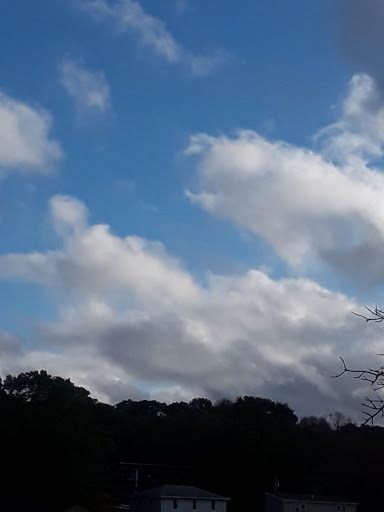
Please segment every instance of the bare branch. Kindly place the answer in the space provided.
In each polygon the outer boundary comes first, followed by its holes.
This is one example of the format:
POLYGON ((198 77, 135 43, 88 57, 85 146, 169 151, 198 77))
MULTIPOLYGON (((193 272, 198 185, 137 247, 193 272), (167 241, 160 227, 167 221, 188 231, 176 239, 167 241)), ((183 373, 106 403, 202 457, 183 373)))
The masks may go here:
POLYGON ((367 310, 372 316, 368 316, 354 312, 352 311, 351 313, 356 316, 360 317, 364 319, 368 322, 372 321, 378 323, 378 322, 382 322, 384 319, 384 310, 379 309, 376 305, 374 309, 371 309, 366 306, 365 307, 367 310))
MULTIPOLYGON (((378 368, 358 369, 352 369, 348 367, 344 359, 340 356, 343 366, 342 371, 334 376, 336 378, 340 377, 346 373, 351 373, 355 379, 359 379, 363 381, 368 382, 373 391, 379 391, 384 389, 384 364, 378 368)), ((362 404, 363 408, 363 414, 365 418, 363 425, 374 424, 374 420, 379 417, 384 418, 384 396, 383 398, 376 394, 376 398, 371 398, 366 396, 362 404)), ((384 310, 380 309, 376 305, 374 309, 365 306, 366 310, 368 311, 369 315, 352 312, 355 316, 362 318, 368 322, 372 322, 379 323, 384 321, 384 310)), ((384 356, 384 353, 381 353, 377 356, 384 356)))

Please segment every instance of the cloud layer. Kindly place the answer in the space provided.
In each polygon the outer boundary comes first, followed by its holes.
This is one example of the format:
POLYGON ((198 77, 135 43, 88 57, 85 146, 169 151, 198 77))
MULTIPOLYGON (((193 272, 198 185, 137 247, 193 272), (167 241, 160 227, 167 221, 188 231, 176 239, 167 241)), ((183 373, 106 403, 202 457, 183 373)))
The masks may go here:
POLYGON ((46 174, 51 171, 54 165, 60 158, 62 153, 59 143, 51 138, 52 118, 48 112, 40 108, 33 107, 4 93, 0 92, 0 171, 7 173, 11 172, 36 173, 46 174))
POLYGON ((319 132, 315 138, 316 151, 279 141, 268 140, 252 131, 241 131, 234 135, 213 137, 203 133, 192 136, 187 154, 196 157, 199 184, 196 191, 187 193, 190 200, 212 214, 230 220, 267 240, 283 260, 297 269, 313 263, 314 258, 367 283, 380 282, 384 279, 383 257, 384 253, 384 178, 382 172, 370 163, 383 157, 384 127, 384 108, 373 80, 366 75, 355 75, 351 81, 347 95, 343 103, 340 119, 319 132))
POLYGON ((302 413, 343 409, 350 413, 360 402, 350 380, 333 381, 331 376, 338 368, 338 354, 342 353, 350 362, 368 360, 380 343, 378 331, 370 330, 368 339, 365 325, 349 314, 361 307, 344 295, 332 292, 307 279, 273 279, 255 268, 240 275, 208 275, 206 287, 202 287, 161 244, 134 236, 118 237, 105 225, 88 225, 86 205, 69 196, 54 196, 51 201, 51 219, 63 243, 61 250, 42 253, 0 255, 0 279, 32 281, 48 288, 57 302, 58 320, 53 323, 40 323, 38 329, 39 347, 12 357, 15 371, 44 367, 52 372, 71 377, 104 400, 116 401, 130 396, 178 399, 201 395, 216 398, 251 393, 289 401, 302 413))
POLYGON ((120 34, 130 33, 136 38, 140 45, 149 49, 158 57, 172 64, 178 64, 186 66, 191 73, 196 76, 207 75, 215 68, 221 64, 225 58, 224 51, 217 51, 210 55, 197 55, 185 49, 173 36, 167 28, 164 22, 148 14, 138 2, 134 0, 122 0, 112 3, 107 0, 82 0, 82 8, 91 14, 95 20, 110 22, 120 34))
MULTIPOLYGON (((4 332, 0 333, 1 373, 43 368, 53 373, 70 377, 101 399, 113 402, 126 398, 188 399, 194 396, 233 397, 243 394, 261 395, 291 403, 300 414, 326 413, 338 409, 355 416, 366 388, 358 381, 349 379, 333 380, 332 375, 339 370, 338 355, 342 354, 351 366, 372 366, 375 353, 382 352, 380 332, 375 325, 366 324, 349 313, 363 309, 355 300, 304 278, 273 279, 257 267, 232 276, 207 273, 204 286, 159 242, 132 235, 118 236, 106 224, 90 224, 88 208, 83 202, 71 196, 55 195, 50 199, 50 222, 61 242, 60 249, 42 252, 0 254, 0 279, 31 283, 46 288, 56 306, 56 321, 35 323, 35 346, 27 348, 21 340, 4 332)), ((366 282, 383 280, 384 178, 378 166, 383 155, 384 109, 375 82, 366 75, 355 75, 351 81, 337 121, 316 134, 313 141, 314 150, 264 138, 252 131, 241 131, 232 136, 193 135, 186 153, 195 159, 198 178, 197 190, 187 193, 191 200, 213 215, 231 220, 267 240, 281 257, 304 275, 303 266, 308 268, 321 261, 366 282)))

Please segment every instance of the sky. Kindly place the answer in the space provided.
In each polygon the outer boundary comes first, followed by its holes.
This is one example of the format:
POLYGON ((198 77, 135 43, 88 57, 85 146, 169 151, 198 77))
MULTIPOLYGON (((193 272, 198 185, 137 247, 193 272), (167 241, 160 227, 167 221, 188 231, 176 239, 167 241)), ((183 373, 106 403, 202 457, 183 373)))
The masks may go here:
POLYGON ((382 58, 384 11, 382 0, 241 0, 21 0, 0 3, 0 375, 44 369, 89 389, 93 397, 112 404, 127 398, 178 401, 203 396, 216 400, 244 395, 261 396, 289 403, 299 415, 324 415, 336 410, 361 419, 361 402, 368 390, 361 380, 331 377, 341 369, 340 354, 352 368, 380 365, 375 354, 383 352, 384 334, 380 324, 368 324, 352 314, 384 302, 384 63, 382 58))

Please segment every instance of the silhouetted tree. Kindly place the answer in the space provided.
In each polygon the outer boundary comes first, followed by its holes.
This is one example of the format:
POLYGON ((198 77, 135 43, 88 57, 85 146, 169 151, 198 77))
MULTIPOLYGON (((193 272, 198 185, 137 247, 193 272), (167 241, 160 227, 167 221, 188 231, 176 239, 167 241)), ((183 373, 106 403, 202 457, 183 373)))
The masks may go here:
POLYGON ((345 496, 361 503, 360 512, 381 511, 382 501, 376 490, 381 486, 381 467, 384 456, 384 428, 348 424, 341 413, 334 413, 327 419, 314 416, 299 419, 289 405, 261 397, 241 396, 233 400, 224 399, 214 403, 204 398, 170 404, 149 400, 135 401, 129 398, 113 406, 100 403, 90 397, 89 392, 65 379, 50 376, 46 371, 24 373, 15 377, 9 376, 0 385, 0 448, 2 455, 0 470, 3 509, 11 512, 27 509, 32 512, 60 512, 77 502, 96 512, 108 499, 123 503, 134 488, 134 478, 120 462, 137 462, 172 466, 165 471, 150 467, 139 471, 139 488, 172 482, 196 485, 230 497, 230 512, 250 512, 262 508, 263 492, 273 490, 275 477, 279 477, 281 490, 285 491, 345 496), (368 454, 370 470, 363 472, 368 454), (117 468, 123 468, 127 471, 118 478, 117 468), (174 465, 192 468, 171 470, 174 465))
POLYGON ((1 387, 0 411, 1 415, 0 432, 0 442, 2 457, 2 499, 6 504, 7 510, 18 510, 24 508, 34 511, 60 510, 75 503, 94 506, 108 489, 107 469, 109 456, 113 450, 113 440, 96 420, 96 401, 90 398, 87 390, 59 377, 51 377, 47 371, 21 373, 18 377, 7 376, 1 387))

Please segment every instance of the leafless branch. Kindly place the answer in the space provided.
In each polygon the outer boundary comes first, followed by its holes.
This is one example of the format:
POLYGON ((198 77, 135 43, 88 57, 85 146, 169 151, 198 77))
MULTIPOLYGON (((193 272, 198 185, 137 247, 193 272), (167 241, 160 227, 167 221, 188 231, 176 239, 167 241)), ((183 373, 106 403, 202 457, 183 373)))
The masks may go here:
POLYGON ((366 419, 363 423, 363 425, 370 423, 373 425, 374 419, 378 416, 384 417, 384 400, 379 397, 376 399, 371 399, 366 396, 365 399, 365 403, 361 404, 369 411, 363 411, 364 416, 365 414, 366 419))
POLYGON ((379 309, 376 304, 375 309, 368 308, 366 305, 365 307, 367 310, 372 316, 368 316, 354 312, 351 313, 354 315, 360 317, 364 319, 368 322, 372 321, 378 323, 378 322, 382 322, 384 319, 384 310, 379 309))
MULTIPOLYGON (((344 359, 340 356, 343 366, 342 371, 334 376, 336 378, 340 377, 346 373, 351 373, 357 379, 368 382, 373 391, 379 391, 384 389, 384 365, 380 366, 379 368, 355 369, 348 368, 344 359)), ((378 417, 384 418, 384 397, 382 398, 378 395, 373 399, 367 396, 361 405, 364 407, 363 414, 365 418, 363 425, 374 424, 374 420, 378 417)), ((378 323, 384 321, 384 310, 380 309, 376 305, 374 309, 369 308, 366 306, 369 315, 365 315, 353 312, 354 315, 364 319, 368 322, 374 322, 378 323)), ((384 356, 384 354, 382 353, 377 356, 384 356)))

